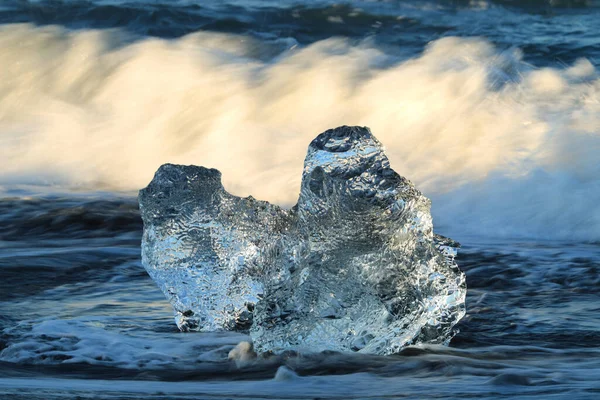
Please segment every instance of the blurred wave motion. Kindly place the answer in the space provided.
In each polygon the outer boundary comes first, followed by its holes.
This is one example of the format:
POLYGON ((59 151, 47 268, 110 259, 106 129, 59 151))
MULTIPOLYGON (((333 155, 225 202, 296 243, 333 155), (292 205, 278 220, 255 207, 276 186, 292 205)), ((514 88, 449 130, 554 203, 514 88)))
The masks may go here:
POLYGON ((380 135, 395 168, 411 178, 433 201, 435 218, 460 234, 477 232, 491 235, 600 240, 600 215, 587 212, 600 202, 600 163, 596 160, 600 147, 600 80, 597 69, 585 58, 562 68, 534 68, 522 60, 519 50, 499 50, 482 38, 443 38, 428 44, 423 54, 406 60, 366 43, 353 44, 342 38, 326 39, 302 48, 289 39, 264 41, 234 34, 200 32, 174 40, 151 38, 129 41, 122 31, 69 31, 56 27, 36 28, 30 25, 7 25, 0 29, 0 44, 4 61, 0 66, 0 135, 3 163, 0 182, 5 188, 24 183, 70 189, 134 190, 144 186, 161 163, 200 164, 223 170, 228 189, 239 196, 249 194, 284 205, 295 204, 304 151, 313 133, 344 124, 371 126, 380 135))

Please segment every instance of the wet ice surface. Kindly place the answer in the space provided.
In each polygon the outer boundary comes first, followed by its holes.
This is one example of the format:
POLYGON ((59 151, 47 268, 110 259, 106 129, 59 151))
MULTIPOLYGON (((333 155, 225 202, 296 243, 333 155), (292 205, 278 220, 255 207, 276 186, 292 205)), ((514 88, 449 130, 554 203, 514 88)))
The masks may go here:
POLYGON ((97 202, 52 199, 1 201, 0 251, 0 397, 20 399, 97 398, 365 398, 398 397, 419 398, 496 397, 597 399, 600 368, 598 304, 600 255, 599 244, 498 240, 465 239, 457 258, 469 285, 467 316, 458 324, 460 331, 448 347, 436 345, 412 346, 393 356, 333 353, 288 353, 238 365, 227 357, 231 350, 248 336, 229 332, 222 333, 180 332, 172 322, 171 306, 143 268, 139 256, 141 230, 133 199, 97 202), (83 208, 90 218, 76 226, 66 222, 83 208), (91 228, 97 220, 113 221, 90 237, 91 228))
POLYGON ((249 331, 258 353, 292 350, 307 352, 334 351, 356 351, 371 354, 394 354, 412 343, 447 343, 452 335, 452 328, 464 314, 465 281, 453 260, 452 240, 434 235, 429 201, 408 181, 392 169, 380 143, 367 128, 345 126, 323 132, 310 144, 304 165, 300 195, 297 205, 289 211, 264 202, 232 196, 222 187, 220 172, 202 167, 167 165, 161 167, 148 187, 140 191, 140 206, 144 224, 141 261, 175 308, 177 325, 183 330, 215 331, 224 330, 249 331))
POLYGON ((264 255, 263 243, 270 243, 283 233, 289 223, 286 211, 265 202, 235 197, 226 192, 221 183, 221 174, 217 170, 191 166, 180 166, 168 164, 161 167, 148 187, 142 190, 139 197, 145 226, 142 248, 142 263, 174 306, 176 323, 182 331, 199 330, 207 332, 221 330, 248 330, 252 321, 252 311, 262 292, 262 265, 269 260, 264 255))

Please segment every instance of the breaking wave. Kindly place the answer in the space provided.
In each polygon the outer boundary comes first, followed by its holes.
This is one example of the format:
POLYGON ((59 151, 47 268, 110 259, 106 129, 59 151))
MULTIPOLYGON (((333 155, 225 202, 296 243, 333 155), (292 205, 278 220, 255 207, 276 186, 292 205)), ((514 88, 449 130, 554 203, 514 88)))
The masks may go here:
POLYGON ((469 234, 600 241, 600 159, 600 80, 597 69, 586 58, 560 68, 536 68, 524 62, 518 49, 499 50, 483 39, 445 38, 430 43, 422 54, 409 60, 366 41, 359 43, 333 38, 300 47, 293 39, 264 40, 232 34, 199 32, 173 40, 133 37, 119 30, 89 30, 71 31, 56 27, 37 28, 30 25, 5 25, 0 28, 0 160, 0 183, 5 190, 26 185, 45 186, 49 191, 74 190, 132 191, 147 185, 158 166, 165 162, 202 165, 221 169, 227 190, 238 195, 250 195, 288 206, 295 204, 306 146, 317 133, 339 125, 368 125, 385 146, 394 169, 413 181, 433 202, 434 222, 458 240, 469 234))

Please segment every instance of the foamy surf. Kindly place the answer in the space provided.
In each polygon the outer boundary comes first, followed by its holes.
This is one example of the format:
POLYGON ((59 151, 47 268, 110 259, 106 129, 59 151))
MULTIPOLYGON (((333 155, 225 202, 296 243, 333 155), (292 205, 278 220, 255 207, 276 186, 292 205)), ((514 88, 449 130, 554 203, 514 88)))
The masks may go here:
POLYGON ((198 164, 221 169, 228 190, 238 195, 250 195, 288 206, 295 203, 304 151, 314 134, 341 124, 369 126, 386 145, 393 167, 416 183, 433 201, 434 216, 439 225, 457 238, 472 234, 600 241, 600 214, 592 211, 600 201, 600 165, 597 155, 600 149, 600 81, 596 68, 585 58, 562 68, 537 68, 524 62, 518 49, 498 50, 484 39, 446 38, 429 43, 422 54, 406 60, 367 41, 357 45, 339 37, 300 47, 291 39, 263 41, 248 36, 200 32, 172 40, 133 37, 121 31, 69 31, 56 27, 37 28, 30 25, 4 25, 0 30, 0 48, 4 57, 0 67, 0 157, 3 161, 0 183, 5 189, 19 184, 40 185, 60 190, 88 190, 131 191, 146 185, 162 163, 198 164))

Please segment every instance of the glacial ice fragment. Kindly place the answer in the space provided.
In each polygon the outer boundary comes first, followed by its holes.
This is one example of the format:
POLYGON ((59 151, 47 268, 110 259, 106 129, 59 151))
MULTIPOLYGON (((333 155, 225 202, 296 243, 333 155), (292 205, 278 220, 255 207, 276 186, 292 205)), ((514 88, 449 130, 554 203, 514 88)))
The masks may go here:
POLYGON ((215 331, 220 330, 247 330, 252 322, 252 311, 262 292, 263 266, 269 260, 263 260, 265 249, 284 232, 289 224, 289 212, 269 203, 251 198, 240 198, 227 193, 221 183, 221 172, 201 167, 166 164, 159 168, 150 184, 139 192, 140 209, 144 225, 142 248, 142 264, 173 305, 176 323, 181 330, 215 331))
POLYGON ((224 329, 249 330, 257 352, 294 350, 305 351, 354 351, 376 354, 391 354, 412 343, 447 343, 453 334, 453 327, 463 315, 466 290, 464 277, 453 260, 457 243, 433 233, 429 201, 407 180, 392 170, 379 142, 367 128, 344 126, 321 133, 310 145, 305 161, 299 203, 288 211, 265 202, 231 196, 222 188, 219 171, 199 167, 167 165, 161 167, 148 187, 140 192, 140 206, 144 221, 143 264, 173 304, 179 328, 206 331, 224 329))

